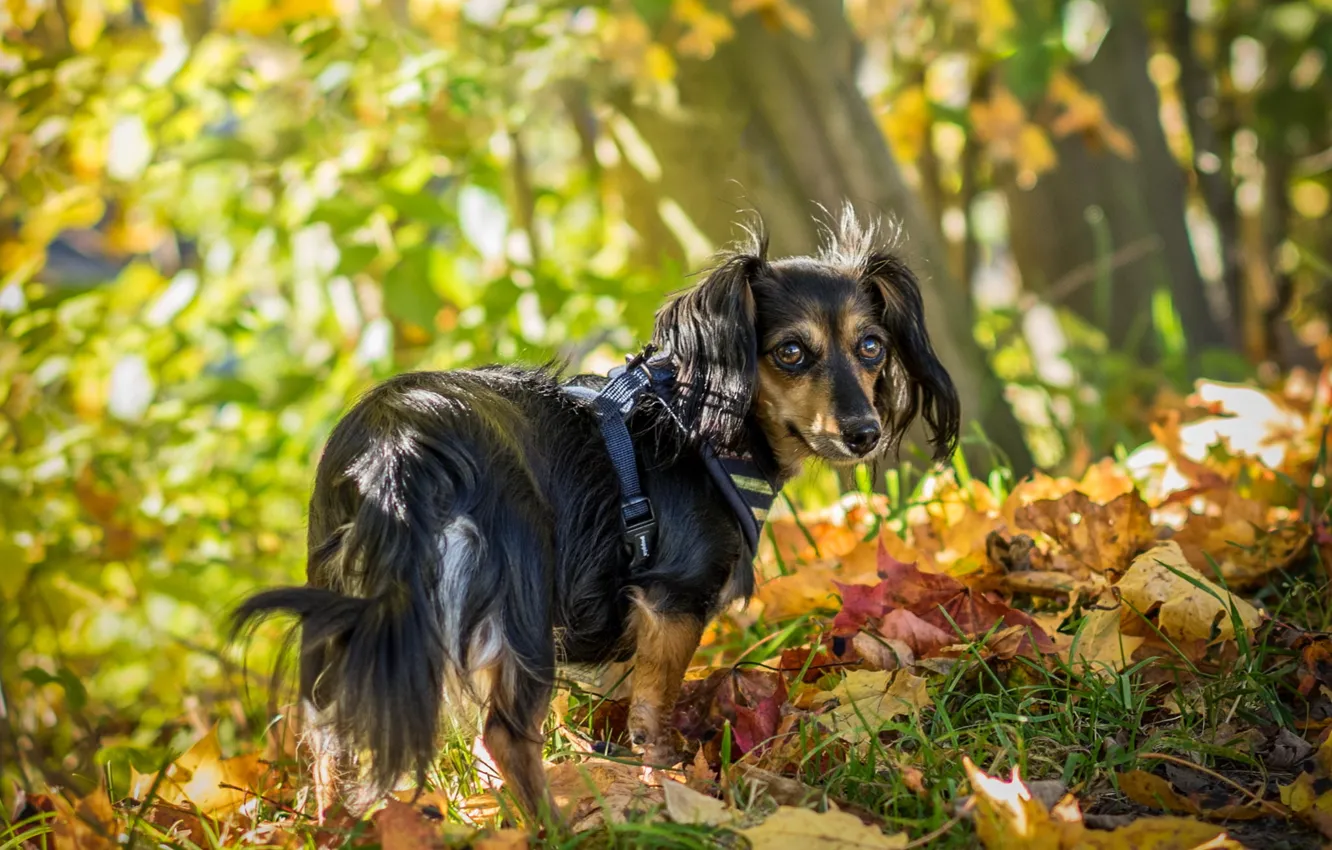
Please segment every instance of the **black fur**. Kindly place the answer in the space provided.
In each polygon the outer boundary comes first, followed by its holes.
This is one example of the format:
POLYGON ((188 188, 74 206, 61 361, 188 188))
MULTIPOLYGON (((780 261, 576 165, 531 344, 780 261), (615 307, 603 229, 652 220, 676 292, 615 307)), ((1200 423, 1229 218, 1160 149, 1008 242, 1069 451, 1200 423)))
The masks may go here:
MULTIPOLYGON (((668 303, 659 313, 653 340, 676 361, 680 385, 676 407, 645 404, 632 420, 645 488, 659 522, 657 555, 647 569, 632 575, 620 532, 618 485, 592 411, 562 390, 555 370, 506 367, 402 374, 370 390, 334 428, 318 467, 310 508, 307 586, 264 591, 246 601, 234 615, 237 631, 274 612, 292 612, 301 622, 301 695, 319 714, 316 724, 345 764, 369 755, 356 780, 366 801, 390 789, 406 773, 422 779, 436 755, 450 680, 469 684, 478 664, 493 670, 489 692, 474 694, 513 735, 532 737, 532 716, 543 716, 559 661, 584 663, 626 658, 633 648, 625 629, 634 592, 652 600, 657 609, 707 620, 733 596, 748 596, 755 584, 740 530, 692 446, 698 439, 741 451, 761 440, 753 401, 762 333, 783 304, 853 297, 879 299, 896 369, 873 399, 893 444, 922 409, 941 456, 957 441, 958 403, 950 381, 929 348, 916 281, 897 259, 876 249, 858 227, 848 226, 819 259, 767 261, 764 240, 725 257, 704 281, 668 303), (497 651, 473 658, 477 646, 497 651)), ((602 379, 584 375, 577 382, 595 387, 602 379)))

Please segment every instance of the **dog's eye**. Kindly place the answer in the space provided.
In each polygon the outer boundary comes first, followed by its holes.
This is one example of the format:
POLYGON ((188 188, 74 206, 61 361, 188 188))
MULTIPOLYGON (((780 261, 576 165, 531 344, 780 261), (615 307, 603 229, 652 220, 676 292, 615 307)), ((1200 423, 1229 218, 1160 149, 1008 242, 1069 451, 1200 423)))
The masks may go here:
POLYGON ((778 346, 774 351, 774 355, 779 364, 792 368, 800 366, 804 362, 806 355, 805 349, 797 342, 787 342, 778 346))
POLYGON ((867 336, 860 341, 858 348, 858 355, 864 360, 868 362, 874 362, 880 359, 884 352, 884 344, 878 337, 872 336, 867 336))

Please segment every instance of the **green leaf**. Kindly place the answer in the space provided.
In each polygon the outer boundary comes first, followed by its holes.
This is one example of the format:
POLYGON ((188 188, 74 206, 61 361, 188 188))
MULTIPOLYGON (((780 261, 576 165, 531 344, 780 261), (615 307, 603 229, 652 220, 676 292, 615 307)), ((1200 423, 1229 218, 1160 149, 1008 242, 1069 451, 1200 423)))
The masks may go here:
POLYGON ((444 302, 431 286, 429 270, 430 245, 422 245, 409 251, 387 274, 383 284, 385 311, 392 317, 410 322, 425 328, 433 328, 433 318, 444 302))

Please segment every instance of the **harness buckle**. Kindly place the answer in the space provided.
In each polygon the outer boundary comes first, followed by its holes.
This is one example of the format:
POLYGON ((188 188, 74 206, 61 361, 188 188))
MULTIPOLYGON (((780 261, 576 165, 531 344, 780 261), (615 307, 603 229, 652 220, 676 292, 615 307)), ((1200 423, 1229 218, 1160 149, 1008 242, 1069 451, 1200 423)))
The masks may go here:
POLYGON ((654 554, 657 523, 650 501, 643 495, 623 503, 621 507, 624 530, 624 538, 631 548, 632 554, 631 568, 635 568, 649 561, 654 554))

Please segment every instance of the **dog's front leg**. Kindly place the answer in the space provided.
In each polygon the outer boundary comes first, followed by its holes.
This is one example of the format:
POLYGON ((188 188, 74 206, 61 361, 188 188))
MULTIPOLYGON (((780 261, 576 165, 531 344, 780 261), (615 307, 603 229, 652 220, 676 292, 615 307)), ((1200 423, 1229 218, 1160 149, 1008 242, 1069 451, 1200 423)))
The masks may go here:
POLYGON ((663 611, 639 595, 635 600, 633 623, 636 644, 628 724, 632 743, 643 750, 645 764, 667 764, 675 754, 669 733, 671 714, 681 689, 684 674, 701 638, 703 627, 701 619, 691 614, 663 611))

